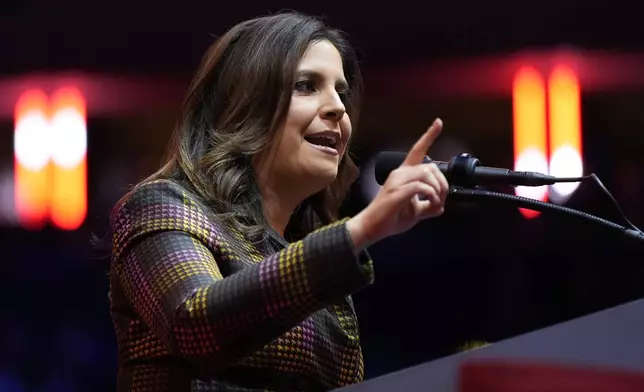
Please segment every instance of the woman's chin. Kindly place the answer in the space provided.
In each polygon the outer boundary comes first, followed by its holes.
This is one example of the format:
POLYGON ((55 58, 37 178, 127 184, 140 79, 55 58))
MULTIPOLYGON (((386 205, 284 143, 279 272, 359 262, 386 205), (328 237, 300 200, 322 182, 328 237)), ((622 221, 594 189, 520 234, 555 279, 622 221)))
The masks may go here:
POLYGON ((319 165, 307 171, 306 175, 303 176, 302 181, 304 181, 311 184, 311 185, 316 184, 324 188, 333 182, 336 178, 338 174, 338 169, 337 165, 325 164, 327 165, 319 165))

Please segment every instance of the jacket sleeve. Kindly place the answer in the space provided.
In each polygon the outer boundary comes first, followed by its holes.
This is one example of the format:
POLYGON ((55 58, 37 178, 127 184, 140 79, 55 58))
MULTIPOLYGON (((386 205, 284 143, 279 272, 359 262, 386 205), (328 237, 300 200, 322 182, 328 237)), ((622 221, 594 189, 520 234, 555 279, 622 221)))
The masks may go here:
POLYGON ((222 258, 238 257, 231 249, 246 244, 240 241, 232 242, 226 240, 221 231, 205 214, 203 208, 176 185, 168 181, 160 181, 145 185, 134 192, 116 213, 113 223, 114 270, 134 310, 174 354, 189 359, 207 361, 210 366, 224 367, 253 352, 290 329, 314 312, 371 283, 373 279, 373 265, 365 253, 357 255, 343 220, 317 230, 303 239, 260 261, 241 261, 252 265, 225 278, 210 249, 217 249, 222 258))

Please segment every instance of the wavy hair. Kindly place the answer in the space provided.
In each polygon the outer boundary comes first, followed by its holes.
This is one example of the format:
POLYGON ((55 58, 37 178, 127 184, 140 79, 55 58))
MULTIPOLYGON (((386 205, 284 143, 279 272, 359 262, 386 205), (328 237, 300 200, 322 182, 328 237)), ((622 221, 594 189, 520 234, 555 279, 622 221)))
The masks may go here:
MULTIPOLYGON (((266 242, 268 225, 262 207, 261 198, 252 165, 252 157, 269 147, 287 114, 294 84, 294 75, 301 59, 312 42, 330 41, 340 53, 349 89, 346 109, 354 128, 358 119, 362 93, 362 80, 355 52, 341 31, 330 28, 317 18, 295 12, 286 12, 253 19, 239 23, 214 42, 207 51, 191 83, 169 148, 166 163, 155 173, 139 184, 159 179, 168 179, 178 182, 196 194, 214 212, 215 216, 256 243, 266 242)), ((288 240, 298 239, 320 226, 330 223, 338 218, 340 206, 358 175, 358 170, 347 149, 339 164, 338 175, 328 187, 303 201, 292 215, 285 234, 288 240)))

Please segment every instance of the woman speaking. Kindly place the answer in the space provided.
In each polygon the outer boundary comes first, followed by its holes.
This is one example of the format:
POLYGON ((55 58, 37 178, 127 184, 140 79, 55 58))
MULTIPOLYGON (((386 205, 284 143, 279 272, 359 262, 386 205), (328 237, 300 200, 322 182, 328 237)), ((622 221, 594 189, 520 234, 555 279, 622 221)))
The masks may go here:
POLYGON ((365 249, 377 241, 405 231, 424 219, 442 214, 449 184, 434 164, 422 164, 423 158, 442 128, 441 120, 436 120, 410 150, 404 163, 393 172, 373 201, 353 218, 339 219, 338 210, 358 172, 348 152, 356 126, 361 98, 361 78, 354 52, 341 33, 316 19, 299 13, 282 13, 241 22, 218 39, 207 51, 187 93, 166 162, 161 169, 134 187, 115 207, 112 214, 113 250, 110 278, 111 311, 118 340, 119 362, 118 391, 323 391, 362 381, 364 372, 357 323, 350 294, 372 283, 375 269, 365 249))

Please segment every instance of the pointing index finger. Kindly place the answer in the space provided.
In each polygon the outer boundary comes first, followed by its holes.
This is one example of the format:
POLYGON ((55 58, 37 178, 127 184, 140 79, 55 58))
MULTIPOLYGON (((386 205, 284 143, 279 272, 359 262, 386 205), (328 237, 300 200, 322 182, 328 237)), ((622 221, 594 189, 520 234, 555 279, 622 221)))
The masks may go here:
POLYGON ((426 156, 427 152, 441 132, 443 124, 442 119, 437 118, 423 135, 415 143, 407 155, 403 165, 416 165, 422 163, 425 156, 426 156))

